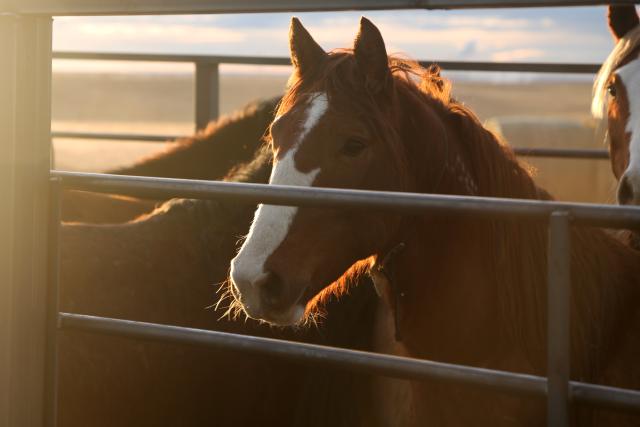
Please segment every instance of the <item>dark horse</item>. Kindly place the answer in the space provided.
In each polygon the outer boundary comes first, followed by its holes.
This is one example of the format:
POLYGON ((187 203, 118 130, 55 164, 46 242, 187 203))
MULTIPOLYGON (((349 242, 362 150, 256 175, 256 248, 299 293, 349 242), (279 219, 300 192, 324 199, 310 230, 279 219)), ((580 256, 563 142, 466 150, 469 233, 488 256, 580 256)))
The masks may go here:
MULTIPOLYGON (((138 161, 132 166, 109 171, 108 173, 123 175, 212 180, 222 179, 230 170, 238 165, 250 161, 262 143, 263 137, 271 121, 280 96, 272 99, 250 103, 242 109, 210 123, 206 129, 193 136, 182 138, 170 144, 167 149, 138 161)), ((158 201, 152 201, 114 195, 107 195, 73 191, 66 191, 64 195, 62 206, 62 220, 67 221, 94 223, 113 223, 124 222, 151 211, 158 201)))
MULTIPOLYGON (((374 325, 376 349, 393 354, 538 375, 546 375, 546 258, 547 232, 545 224, 431 214, 404 216, 378 212, 260 205, 246 240, 231 265, 232 290, 247 315, 284 326, 299 323, 312 309, 318 293, 341 288, 345 277, 357 275, 352 266, 362 259, 377 264, 393 251, 394 282, 378 281, 380 292, 398 295, 396 305, 382 306, 374 325), (393 340, 394 316, 403 340, 393 340)), ((424 69, 410 61, 387 55, 381 34, 372 23, 363 18, 353 48, 325 53, 295 18, 292 22, 290 38, 294 74, 270 130, 274 162, 270 184, 350 188, 549 200, 548 193, 536 186, 529 173, 468 108, 451 98, 449 84, 434 68, 424 69)), ((591 228, 572 229, 571 377, 583 381, 639 389, 640 385, 640 255, 602 230, 591 228)), ((543 425, 546 415, 544 402, 465 388, 452 384, 391 381, 375 385, 379 400, 372 406, 382 424, 457 426, 543 425)), ((590 408, 574 407, 574 425, 638 425, 640 419, 590 408)))
MULTIPOLYGON (((223 426, 350 426, 367 419, 368 378, 361 375, 302 365, 269 357, 180 345, 152 343, 122 338, 65 331, 59 335, 59 426, 223 426)), ((235 252, 237 238, 248 226, 255 206, 209 201, 171 200, 137 221, 115 225, 64 224, 61 231, 61 310, 65 311, 301 341, 367 350, 371 348, 371 325, 377 297, 370 286, 356 286, 345 299, 328 299, 324 308, 330 315, 317 325, 293 330, 276 329, 255 321, 223 317, 226 306, 205 308, 217 300, 215 284, 225 281, 229 261, 235 252)), ((263 152, 253 162, 236 170, 227 180, 266 182, 271 168, 270 157, 263 152)))

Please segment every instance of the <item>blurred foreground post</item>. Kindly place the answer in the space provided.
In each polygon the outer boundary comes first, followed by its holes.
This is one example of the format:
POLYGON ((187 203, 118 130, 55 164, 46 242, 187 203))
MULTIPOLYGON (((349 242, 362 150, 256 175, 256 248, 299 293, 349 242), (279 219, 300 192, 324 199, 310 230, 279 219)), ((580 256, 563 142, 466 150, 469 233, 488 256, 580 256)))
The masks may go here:
POLYGON ((0 427, 22 427, 43 426, 45 415, 45 372, 47 277, 47 231, 50 146, 51 18, 47 16, 23 16, 0 11, 0 427))

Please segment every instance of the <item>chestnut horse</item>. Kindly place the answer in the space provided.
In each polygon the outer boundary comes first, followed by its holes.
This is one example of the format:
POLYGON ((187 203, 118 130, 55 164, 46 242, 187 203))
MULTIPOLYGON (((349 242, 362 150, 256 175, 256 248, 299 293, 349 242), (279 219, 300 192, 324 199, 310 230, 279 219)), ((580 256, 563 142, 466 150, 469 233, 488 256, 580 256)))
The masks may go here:
MULTIPOLYGON (((182 345, 147 342, 119 337, 63 331, 59 339, 59 394, 58 423, 59 427, 160 426, 350 426, 367 418, 368 376, 302 365, 270 357, 182 345)), ((176 325, 367 350, 371 350, 371 327, 377 298, 371 285, 354 287, 350 294, 339 300, 329 299, 326 304, 327 317, 316 326, 292 330, 275 329, 251 320, 224 317, 225 306, 206 308, 217 300, 215 284, 224 281, 228 273, 228 264, 235 251, 237 238, 248 226, 255 206, 210 201, 172 200, 145 217, 125 224, 108 225, 64 224, 61 229, 60 304, 63 311, 176 325)), ((248 165, 239 167, 227 180, 266 182, 270 171, 270 153, 264 152, 248 165)))
MULTIPOLYGON (((232 291, 247 315, 279 325, 295 325, 311 312, 318 295, 340 290, 345 278, 362 272, 360 259, 392 270, 392 281, 373 276, 384 300, 376 321, 376 350, 399 355, 539 375, 546 375, 546 321, 547 229, 544 223, 429 214, 405 216, 369 211, 286 207, 259 205, 248 235, 231 266, 232 291), (402 339, 394 341, 394 329, 402 339)), ((534 183, 528 170, 516 160, 511 150, 496 139, 468 108, 450 97, 450 87, 434 67, 427 70, 413 62, 387 55, 381 33, 363 17, 353 48, 325 52, 294 17, 290 34, 291 56, 295 70, 270 131, 274 162, 270 184, 346 188, 547 200, 551 197, 534 183)), ((640 385, 640 255, 599 228, 572 229, 571 377, 578 380, 638 389, 640 385)), ((381 380, 373 386, 377 402, 372 406, 381 425, 494 426, 543 424, 546 416, 544 402, 447 384, 381 380)), ((577 425, 638 425, 640 419, 591 408, 574 407, 573 422, 577 425)))
POLYGON ((640 203, 640 21, 634 5, 608 6, 608 25, 616 43, 613 50, 603 64, 594 82, 592 108, 592 115, 606 120, 610 155, 613 173, 619 182, 617 197, 618 203, 625 205, 636 205, 640 203))
MULTIPOLYGON (((211 122, 206 129, 193 136, 182 138, 170 144, 167 149, 140 160, 131 166, 110 171, 108 173, 123 175, 212 180, 222 179, 234 166, 250 161, 261 144, 263 136, 274 116, 274 112, 280 97, 250 103, 242 109, 211 122)), ((64 221, 92 223, 115 223, 128 221, 138 216, 152 211, 158 201, 143 200, 134 198, 74 191, 64 191, 61 216, 64 221)))

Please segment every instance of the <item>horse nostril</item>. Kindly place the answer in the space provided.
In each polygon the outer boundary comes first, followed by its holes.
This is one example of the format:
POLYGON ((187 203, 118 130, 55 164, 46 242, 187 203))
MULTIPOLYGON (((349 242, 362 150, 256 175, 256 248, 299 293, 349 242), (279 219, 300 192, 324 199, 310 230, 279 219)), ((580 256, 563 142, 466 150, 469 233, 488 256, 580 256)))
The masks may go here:
POLYGON ((262 296, 262 299, 266 305, 272 308, 277 308, 277 306, 281 304, 286 293, 286 289, 284 283, 276 273, 268 272, 267 278, 260 284, 260 292, 262 296))
POLYGON ((617 196, 619 204, 624 205, 629 204, 633 199, 633 189, 629 183, 629 180, 624 175, 619 185, 618 192, 617 196))

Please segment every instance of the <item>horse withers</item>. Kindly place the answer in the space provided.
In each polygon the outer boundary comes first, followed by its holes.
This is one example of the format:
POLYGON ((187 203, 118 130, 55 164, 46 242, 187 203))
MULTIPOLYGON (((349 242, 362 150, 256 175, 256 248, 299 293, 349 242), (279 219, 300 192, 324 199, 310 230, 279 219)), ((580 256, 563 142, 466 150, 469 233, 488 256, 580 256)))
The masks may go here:
MULTIPOLYGON (((377 280, 382 301, 375 325, 377 351, 502 370, 546 376, 546 320, 547 230, 545 224, 429 214, 406 216, 370 211, 259 205, 247 237, 231 265, 232 292, 247 315, 278 325, 297 325, 314 311, 315 303, 329 292, 341 293, 345 278, 361 275, 367 264, 380 267, 392 260, 393 280, 377 280)), ((294 74, 269 132, 274 161, 270 184, 417 192, 547 200, 551 197, 535 184, 529 173, 468 108, 450 96, 450 84, 440 76, 436 66, 426 70, 414 62, 388 55, 378 29, 363 17, 353 48, 325 52, 295 18, 291 23, 290 42, 294 74)), ((572 230, 571 377, 578 380, 640 389, 640 314, 637 309, 640 293, 640 255, 600 229, 576 228, 572 230)), ((544 402, 447 384, 382 380, 372 385, 379 402, 372 407, 381 425, 543 425, 546 414, 544 402)), ((577 406, 572 416, 576 425, 637 425, 640 419, 577 406)))

